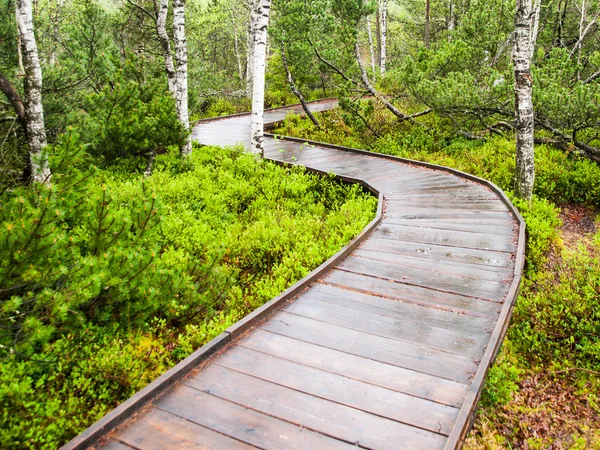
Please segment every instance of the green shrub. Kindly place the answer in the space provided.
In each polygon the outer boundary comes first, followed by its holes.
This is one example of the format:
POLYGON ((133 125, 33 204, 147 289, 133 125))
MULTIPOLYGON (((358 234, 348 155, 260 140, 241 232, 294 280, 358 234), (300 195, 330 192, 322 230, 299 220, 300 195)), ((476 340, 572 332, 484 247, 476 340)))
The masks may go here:
POLYGON ((594 254, 582 246, 575 250, 563 250, 561 259, 553 269, 539 273, 534 282, 528 281, 515 309, 514 325, 511 329, 512 340, 533 364, 552 364, 559 367, 580 367, 598 371, 600 367, 600 261, 597 245, 594 254))
POLYGON ((53 187, 18 188, 0 195, 0 299, 2 303, 0 310, 0 442, 7 447, 54 448, 65 442, 178 361, 315 268, 361 230, 374 215, 376 199, 358 188, 306 173, 302 168, 286 169, 234 149, 195 147, 192 157, 181 160, 176 149, 157 158, 153 175, 147 178, 109 169, 93 172, 76 170, 87 163, 74 132, 55 147, 53 187))
POLYGON ((182 145, 188 134, 177 118, 174 100, 170 94, 163 91, 160 87, 152 85, 144 85, 135 80, 128 79, 121 71, 117 69, 113 82, 107 85, 100 91, 87 96, 85 108, 89 113, 80 128, 85 134, 90 144, 88 151, 100 160, 111 163, 124 158, 140 156, 148 156, 155 152, 165 152, 167 147, 182 145))

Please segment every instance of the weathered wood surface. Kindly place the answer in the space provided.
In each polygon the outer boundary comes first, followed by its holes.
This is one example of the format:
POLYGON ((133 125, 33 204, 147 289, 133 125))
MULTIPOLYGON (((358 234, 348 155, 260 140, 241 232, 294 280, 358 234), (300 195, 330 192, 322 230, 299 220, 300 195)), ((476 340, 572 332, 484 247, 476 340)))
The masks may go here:
MULTIPOLYGON (((524 224, 515 209, 496 187, 457 173, 373 154, 266 137, 265 156, 276 161, 300 164, 322 173, 333 172, 345 179, 360 181, 383 198, 377 218, 360 238, 286 293, 226 332, 230 342, 208 359, 201 352, 181 364, 182 376, 177 377, 177 366, 165 382, 156 383, 136 404, 137 414, 132 414, 133 408, 112 413, 65 448, 85 448, 91 444, 104 448, 129 449, 201 448, 330 449, 357 447, 371 449, 451 449, 460 447, 472 419, 485 376, 504 335, 520 281, 523 260, 524 224)), ((193 138, 204 144, 219 145, 247 144, 250 117, 242 115, 200 123, 194 128, 193 138)), ((278 109, 265 112, 265 123, 282 120, 290 110, 278 109)), ((335 101, 310 104, 316 112, 336 106, 335 101)))

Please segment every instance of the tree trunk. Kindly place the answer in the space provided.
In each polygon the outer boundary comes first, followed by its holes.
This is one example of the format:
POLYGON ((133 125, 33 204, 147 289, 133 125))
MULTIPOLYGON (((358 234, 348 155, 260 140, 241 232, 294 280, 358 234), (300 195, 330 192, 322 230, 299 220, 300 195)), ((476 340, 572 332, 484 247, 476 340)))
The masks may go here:
POLYGON ((254 50, 255 28, 255 22, 256 17, 254 12, 256 7, 257 0, 248 0, 249 16, 247 35, 247 50, 246 73, 246 95, 248 99, 252 98, 253 86, 252 87, 253 79, 254 50))
POLYGON ((253 71, 251 138, 251 151, 256 154, 262 156, 264 155, 263 141, 264 137, 263 126, 265 77, 266 57, 267 32, 271 7, 271 0, 258 0, 255 8, 253 12, 254 20, 253 71))
MULTIPOLYGON (((185 28, 185 0, 174 0, 173 5, 173 15, 174 41, 176 56, 176 100, 178 116, 179 120, 185 129, 189 131, 188 90, 187 59, 187 50, 185 28)), ((192 149, 190 136, 189 135, 186 142, 180 149, 181 155, 184 156, 191 154, 192 149)))
MULTIPOLYGON (((432 112, 432 110, 428 109, 422 112, 416 113, 411 115, 407 115, 400 111, 375 89, 368 78, 368 76, 361 59, 360 52, 360 48, 358 42, 358 36, 356 36, 355 43, 355 57, 361 73, 361 79, 365 87, 368 91, 370 93, 385 105, 387 109, 395 115, 401 121, 409 120, 414 121, 415 118, 432 112)), ((343 76, 349 81, 353 81, 345 75, 343 76)), ((337 69, 338 73, 342 74, 344 73, 337 69)))
POLYGON ((375 58, 375 54, 373 40, 371 26, 371 22, 369 17, 368 16, 366 20, 368 36, 369 48, 371 63, 372 73, 375 74, 376 68, 375 58))
POLYGON ((430 47, 430 0, 426 0, 425 7, 425 18, 424 39, 424 44, 427 49, 431 48, 430 47))
POLYGON ((380 17, 381 23, 380 27, 381 33, 380 63, 380 74, 383 76, 385 73, 386 68, 387 50, 387 0, 381 0, 380 17))
POLYGON ((516 139, 516 168, 514 186, 516 196, 531 202, 535 177, 534 160, 534 114, 532 98, 532 91, 533 81, 531 75, 531 63, 535 41, 536 22, 539 18, 539 14, 532 4, 532 0, 517 0, 515 17, 514 62, 515 121, 516 139))
POLYGON ((239 41, 235 19, 233 11, 233 5, 230 5, 232 9, 230 12, 232 28, 233 32, 234 42, 234 47, 237 65, 238 71, 239 80, 243 80, 243 76, 242 65, 239 47, 239 41))
POLYGON ((381 14, 380 7, 380 0, 378 0, 375 20, 376 28, 376 38, 377 62, 380 66, 381 62, 381 22, 380 18, 381 14))
POLYGON ((175 99, 176 93, 176 73, 174 65, 172 52, 169 37, 166 30, 166 24, 169 6, 169 0, 160 0, 159 4, 157 0, 154 0, 154 3, 156 15, 156 28, 159 41, 161 46, 168 82, 168 87, 175 99))
POLYGON ((17 0, 16 7, 17 24, 21 43, 21 50, 24 69, 25 117, 30 156, 31 175, 34 182, 50 184, 51 174, 45 150, 47 143, 44 121, 42 98, 42 74, 34 31, 32 8, 31 0, 17 0))
POLYGON ((281 46, 281 53, 282 63, 284 67, 287 77, 288 83, 291 89, 294 94, 299 100, 305 113, 308 116, 315 126, 320 127, 319 123, 310 110, 307 105, 305 99, 303 95, 297 87, 295 83, 294 79, 290 70, 285 52, 285 46, 283 43, 281 46))
POLYGON ((11 84, 9 80, 0 72, 0 89, 5 95, 11 104, 25 133, 27 134, 25 107, 18 93, 11 84))
POLYGON ((452 41, 453 36, 453 32, 456 26, 456 20, 454 8, 454 1, 450 0, 449 5, 449 15, 447 27, 449 33, 448 34, 448 42, 452 41))

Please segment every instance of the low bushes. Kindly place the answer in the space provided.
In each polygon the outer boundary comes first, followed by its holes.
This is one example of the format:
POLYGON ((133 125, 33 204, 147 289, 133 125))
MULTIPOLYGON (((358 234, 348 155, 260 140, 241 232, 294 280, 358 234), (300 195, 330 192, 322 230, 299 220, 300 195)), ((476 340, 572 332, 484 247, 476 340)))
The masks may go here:
POLYGON ((0 326, 0 442, 7 447, 56 448, 221 331, 302 277, 339 249, 373 218, 377 200, 356 186, 343 185, 333 180, 308 174, 300 168, 285 169, 236 150, 197 147, 191 157, 182 161, 175 150, 158 156, 152 177, 132 176, 126 163, 102 171, 90 169, 73 132, 55 150, 53 188, 17 188, 0 196, 0 326))

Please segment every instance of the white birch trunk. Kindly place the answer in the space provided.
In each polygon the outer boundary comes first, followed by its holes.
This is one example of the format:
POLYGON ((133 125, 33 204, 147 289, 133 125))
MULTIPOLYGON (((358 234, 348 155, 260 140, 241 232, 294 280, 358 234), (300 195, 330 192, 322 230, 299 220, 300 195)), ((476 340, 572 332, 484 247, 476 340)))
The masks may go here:
POLYGON ((368 38, 370 55, 372 72, 374 76, 375 75, 376 69, 375 57, 374 46, 373 42, 371 26, 371 22, 369 17, 367 17, 366 22, 367 22, 367 26, 368 38))
POLYGON ((520 198, 531 201, 535 177, 534 160, 534 114, 532 98, 533 81, 531 75, 531 63, 535 42, 537 26, 536 22, 539 18, 539 13, 532 4, 533 0, 517 0, 515 17, 514 60, 515 123, 516 137, 516 167, 514 187, 516 195, 520 198))
POLYGON ((21 47, 24 71, 24 91, 25 117, 30 156, 31 174, 33 181, 39 183, 50 184, 51 174, 45 150, 47 143, 44 121, 44 116, 42 100, 42 74, 34 31, 32 7, 31 0, 16 0, 16 15, 21 47))
POLYGON ((239 47, 239 41, 234 13, 233 12, 233 5, 231 5, 232 9, 230 12, 232 28, 233 32, 234 42, 234 48, 235 52, 238 71, 239 80, 243 80, 243 75, 241 57, 239 47))
POLYGON ((252 103, 251 138, 251 151, 258 155, 263 156, 264 152, 263 145, 263 126, 265 77, 267 34, 271 5, 271 0, 258 0, 254 12, 254 47, 252 103))
POLYGON ((380 20, 381 22, 380 27, 381 33, 380 66, 380 74, 383 76, 386 70, 387 48, 387 0, 381 0, 380 15, 380 20))
MULTIPOLYGON (((185 29, 185 0, 174 0, 173 5, 173 17, 174 39, 176 62, 176 96, 177 111, 179 120, 185 129, 189 131, 188 90, 187 57, 187 49, 185 29)), ((191 141, 191 136, 188 136, 187 141, 180 149, 181 154, 184 156, 190 155, 192 150, 191 141)))
POLYGON ((253 80, 254 49, 255 29, 255 19, 256 17, 254 12, 256 7, 257 0, 248 0, 247 5, 249 12, 249 16, 247 32, 246 76, 246 98, 252 98, 253 84, 252 86, 253 80))
POLYGON ((430 47, 430 0, 425 0, 425 18, 424 39, 424 44, 427 49, 431 48, 430 47))
POLYGON ((157 16, 156 27, 158 38, 161 46, 168 82, 168 87, 175 99, 176 96, 176 75, 170 41, 166 28, 166 24, 169 6, 169 0, 160 0, 160 3, 154 0, 154 4, 157 16))
POLYGON ((449 18, 447 27, 448 29, 448 42, 452 41, 453 36, 453 32, 456 26, 456 20, 454 8, 454 4, 453 0, 450 0, 449 7, 449 18))

